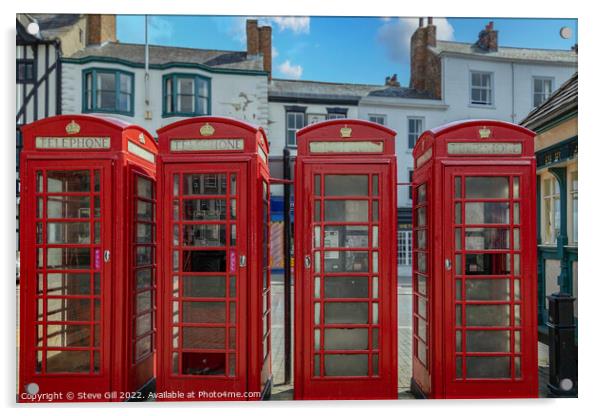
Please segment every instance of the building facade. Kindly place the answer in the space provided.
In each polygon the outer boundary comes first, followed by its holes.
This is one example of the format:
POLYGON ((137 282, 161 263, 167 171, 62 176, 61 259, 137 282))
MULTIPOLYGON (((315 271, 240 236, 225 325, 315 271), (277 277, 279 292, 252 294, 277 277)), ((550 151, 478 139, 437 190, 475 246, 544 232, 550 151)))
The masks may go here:
MULTIPOLYGON (((538 321, 541 338, 546 339, 547 333, 548 305, 547 296, 556 292, 567 293, 577 298, 578 264, 578 119, 577 115, 578 85, 578 74, 576 73, 562 85, 545 101, 530 113, 520 124, 536 132, 535 143, 537 170, 538 242, 538 321)), ((577 302, 576 300, 574 314, 577 319, 577 302)))

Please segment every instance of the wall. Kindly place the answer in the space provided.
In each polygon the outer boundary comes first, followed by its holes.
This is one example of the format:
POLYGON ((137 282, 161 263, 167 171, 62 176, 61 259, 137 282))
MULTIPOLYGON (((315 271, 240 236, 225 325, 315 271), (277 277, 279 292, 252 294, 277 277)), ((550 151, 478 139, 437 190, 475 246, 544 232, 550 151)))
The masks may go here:
POLYGON ((565 65, 526 63, 514 63, 514 108, 513 110, 512 78, 513 65, 509 62, 451 56, 444 56, 442 60, 443 86, 443 101, 450 106, 448 119, 455 120, 474 118, 490 118, 518 123, 533 109, 533 76, 554 77, 553 89, 557 88, 569 78, 577 69, 577 65, 565 65), (493 106, 474 105, 470 104, 470 71, 493 72, 493 106))
POLYGON ((100 68, 117 69, 134 73, 135 92, 133 117, 119 114, 102 114, 138 124, 148 130, 151 134, 156 135, 156 129, 181 119, 181 117, 162 118, 163 92, 163 76, 172 73, 200 75, 211 78, 211 115, 227 116, 239 119, 266 128, 268 115, 267 96, 267 75, 225 74, 218 74, 196 69, 182 68, 172 68, 164 70, 150 69, 150 98, 151 104, 148 109, 153 113, 150 120, 145 119, 144 75, 144 68, 135 68, 120 64, 104 63, 88 63, 83 65, 65 62, 63 66, 62 101, 64 114, 82 113, 82 71, 88 68, 100 68))

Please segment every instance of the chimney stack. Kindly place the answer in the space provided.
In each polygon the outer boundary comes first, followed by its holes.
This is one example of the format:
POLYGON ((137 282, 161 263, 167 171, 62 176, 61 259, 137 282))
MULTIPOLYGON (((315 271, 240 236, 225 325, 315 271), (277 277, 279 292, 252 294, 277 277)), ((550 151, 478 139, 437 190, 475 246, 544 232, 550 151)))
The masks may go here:
POLYGON ((480 31, 478 41, 477 39, 476 46, 477 46, 484 51, 493 52, 497 52, 498 48, 498 31, 493 29, 494 24, 491 20, 486 26, 484 30, 480 31))
POLYGON ((272 28, 269 26, 258 26, 258 21, 253 19, 246 20, 247 51, 247 55, 253 55, 262 54, 263 58, 263 70, 268 72, 270 81, 271 79, 272 65, 272 28))
POLYGON ((116 15, 100 14, 92 14, 86 16, 86 30, 87 34, 86 41, 86 45, 100 45, 106 42, 117 42, 116 33, 116 15))
POLYGON ((440 62, 429 49, 429 47, 436 47, 437 43, 436 36, 436 27, 433 23, 432 17, 427 17, 427 26, 422 26, 422 17, 419 21, 419 26, 413 34, 411 38, 411 68, 410 87, 422 92, 426 91, 436 98, 440 98, 440 87, 441 83, 440 76, 440 62))

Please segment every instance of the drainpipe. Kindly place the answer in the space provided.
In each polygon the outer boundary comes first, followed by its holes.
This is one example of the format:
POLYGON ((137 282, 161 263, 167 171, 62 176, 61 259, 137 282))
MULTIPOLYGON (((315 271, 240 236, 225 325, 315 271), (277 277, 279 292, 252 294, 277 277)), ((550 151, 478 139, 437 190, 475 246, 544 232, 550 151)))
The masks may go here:
POLYGON ((511 78, 512 98, 512 112, 511 117, 513 124, 515 121, 516 116, 515 113, 515 79, 514 62, 511 62, 511 78))
POLYGON ((149 90, 150 86, 149 65, 149 53, 148 30, 148 15, 145 15, 145 74, 144 78, 145 86, 145 91, 144 91, 146 110, 145 114, 145 118, 148 119, 152 118, 152 116, 149 109, 150 105, 150 101, 149 90))

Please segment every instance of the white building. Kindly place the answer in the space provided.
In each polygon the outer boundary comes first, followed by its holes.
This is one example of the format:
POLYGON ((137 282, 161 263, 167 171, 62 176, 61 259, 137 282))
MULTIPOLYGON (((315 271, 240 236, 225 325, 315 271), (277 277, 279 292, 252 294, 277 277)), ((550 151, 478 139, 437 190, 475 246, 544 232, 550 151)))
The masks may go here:
POLYGON ((63 59, 62 90, 62 105, 63 113, 105 114, 140 125, 154 134, 158 128, 186 117, 209 115, 227 116, 246 121, 266 128, 268 117, 267 90, 271 67, 271 27, 257 27, 257 21, 249 20, 247 24, 248 46, 247 51, 225 51, 159 46, 151 45, 148 49, 148 61, 144 45, 122 43, 111 40, 115 38, 110 27, 103 32, 108 40, 102 39, 96 44, 90 45, 63 59))

